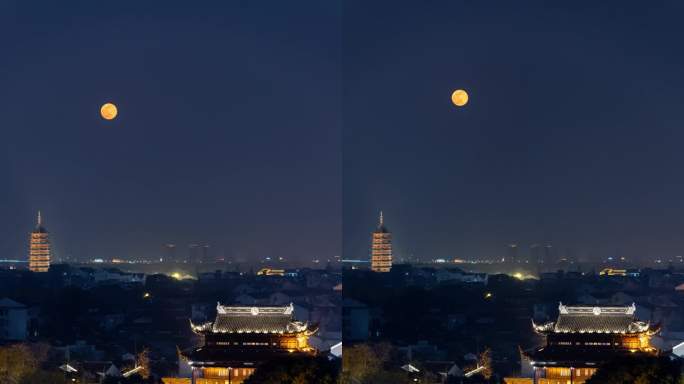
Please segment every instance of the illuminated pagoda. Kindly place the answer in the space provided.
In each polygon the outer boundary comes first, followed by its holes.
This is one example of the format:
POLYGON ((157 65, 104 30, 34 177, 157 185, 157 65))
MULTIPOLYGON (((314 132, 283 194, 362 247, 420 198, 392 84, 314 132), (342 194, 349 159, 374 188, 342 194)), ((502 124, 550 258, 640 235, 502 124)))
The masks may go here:
POLYGON ((388 229, 384 225, 383 213, 380 212, 378 227, 372 234, 371 263, 371 270, 374 272, 389 272, 392 266, 392 236, 388 229))
POLYGON ((635 305, 620 307, 565 306, 561 303, 559 307, 559 315, 556 321, 538 325, 533 323, 534 331, 545 336, 546 344, 528 355, 534 370, 533 384, 557 384, 564 383, 582 384, 594 374, 600 364, 621 356, 639 354, 657 355, 657 350, 650 345, 650 338, 660 330, 647 322, 639 321, 635 316, 635 305))
POLYGON ((217 307, 217 315, 215 321, 197 325, 191 323, 192 331, 201 336, 203 341, 201 346, 184 355, 192 369, 191 383, 195 384, 242 383, 256 368, 261 363, 285 355, 298 354, 314 354, 315 350, 308 345, 308 338, 318 330, 294 319, 294 305, 274 307, 254 307, 224 306, 219 303, 217 307))
POLYGON ((47 230, 42 225, 42 218, 39 210, 37 218, 37 223, 35 228, 32 232, 30 236, 29 265, 30 272, 47 272, 50 266, 51 252, 50 243, 47 230))

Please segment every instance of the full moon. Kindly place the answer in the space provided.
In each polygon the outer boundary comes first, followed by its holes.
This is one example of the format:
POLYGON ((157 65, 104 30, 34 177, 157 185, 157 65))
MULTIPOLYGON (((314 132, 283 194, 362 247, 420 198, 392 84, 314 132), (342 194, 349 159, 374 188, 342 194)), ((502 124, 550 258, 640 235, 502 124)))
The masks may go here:
POLYGON ((461 107, 467 104, 469 99, 468 94, 465 90, 459 89, 453 92, 451 96, 452 103, 457 106, 461 107))
POLYGON ((103 104, 100 110, 102 118, 106 120, 112 120, 116 117, 118 112, 117 108, 114 104, 110 103, 103 104))

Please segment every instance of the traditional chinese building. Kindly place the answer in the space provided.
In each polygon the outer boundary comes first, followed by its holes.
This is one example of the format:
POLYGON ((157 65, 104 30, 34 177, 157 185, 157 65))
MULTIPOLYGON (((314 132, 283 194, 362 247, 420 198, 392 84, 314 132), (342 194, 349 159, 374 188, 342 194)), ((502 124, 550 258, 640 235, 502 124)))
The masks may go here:
POLYGON ((315 350, 308 345, 308 338, 317 331, 306 323, 295 321, 293 311, 293 305, 278 307, 247 307, 225 306, 218 304, 215 321, 197 325, 191 323, 192 331, 201 336, 202 345, 183 355, 192 369, 192 379, 164 379, 164 383, 221 384, 240 384, 255 371, 259 364, 285 355, 298 354, 314 354, 315 350))
POLYGON ((42 220, 40 210, 38 214, 36 226, 30 236, 29 265, 29 269, 34 272, 47 272, 50 266, 51 252, 50 243, 47 230, 42 225, 42 220))
MULTIPOLYGON (((527 355, 534 370, 534 377, 526 382, 538 384, 582 384, 595 373, 600 364, 621 356, 639 354, 656 354, 657 350, 650 345, 650 339, 659 329, 634 317, 635 305, 624 307, 611 307, 567 306, 560 304, 558 317, 556 321, 539 325, 533 323, 534 330, 545 337, 545 345, 527 355)), ((505 383, 523 383, 522 379, 506 379, 505 383)))
POLYGON ((378 227, 372 234, 371 257, 371 270, 375 272, 389 272, 392 266, 392 235, 384 225, 383 213, 380 212, 378 227))

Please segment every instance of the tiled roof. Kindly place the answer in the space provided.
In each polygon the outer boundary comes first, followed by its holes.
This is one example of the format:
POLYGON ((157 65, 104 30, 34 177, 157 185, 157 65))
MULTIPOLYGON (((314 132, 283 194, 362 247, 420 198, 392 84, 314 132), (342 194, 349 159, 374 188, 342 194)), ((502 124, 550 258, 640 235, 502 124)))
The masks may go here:
POLYGON ((262 316, 244 315, 231 315, 219 314, 214 322, 213 329, 214 332, 227 332, 236 333, 247 332, 274 333, 287 332, 289 324, 292 320, 289 316, 277 315, 266 315, 262 316))
POLYGON ((619 307, 613 307, 565 306, 561 304, 559 307, 559 315, 556 323, 549 323, 541 325, 535 325, 535 329, 540 332, 573 333, 633 333, 644 332, 649 329, 649 324, 637 320, 634 316, 635 306, 619 307))
POLYGON ((555 332, 594 332, 599 331, 613 333, 628 332, 635 319, 630 315, 590 315, 560 314, 555 325, 555 332))
POLYGON ((45 228, 41 226, 37 226, 33 231, 32 233, 48 233, 48 232, 45 228))
POLYGON ((376 233, 390 233, 388 229, 383 225, 379 225, 375 231, 373 232, 376 233))
POLYGON ((278 307, 239 307, 223 306, 219 304, 217 307, 217 315, 214 322, 196 326, 194 324, 192 329, 198 332, 229 333, 291 333, 305 331, 308 325, 294 320, 292 303, 288 306, 278 307))

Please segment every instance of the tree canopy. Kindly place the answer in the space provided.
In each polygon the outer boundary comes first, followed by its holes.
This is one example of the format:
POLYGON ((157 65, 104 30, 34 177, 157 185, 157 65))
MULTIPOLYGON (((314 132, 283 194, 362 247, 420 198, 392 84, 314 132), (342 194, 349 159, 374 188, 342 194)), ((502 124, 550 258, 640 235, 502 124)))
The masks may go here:
POLYGON ((600 367, 597 371, 586 383, 589 384, 621 384, 625 383, 640 384, 677 384, 681 383, 680 364, 665 357, 636 356, 618 359, 609 362, 600 367))
POLYGON ((389 344, 382 343, 380 344, 358 344, 345 348, 343 355, 343 369, 341 379, 342 384, 363 384, 367 383, 380 384, 395 384, 410 383, 411 381, 405 372, 398 369, 390 370, 385 367, 391 361, 392 349, 389 344))
POLYGON ((244 384, 279 384, 283 383, 302 384, 312 383, 329 384, 333 384, 337 383, 339 372, 339 362, 331 361, 324 357, 296 356, 292 356, 270 361, 260 365, 252 375, 244 381, 244 384))
POLYGON ((50 350, 49 346, 42 344, 30 344, 22 343, 0 347, 0 384, 18 384, 41 383, 53 383, 57 384, 66 382, 63 375, 53 370, 44 370, 42 366, 48 358, 50 350))

